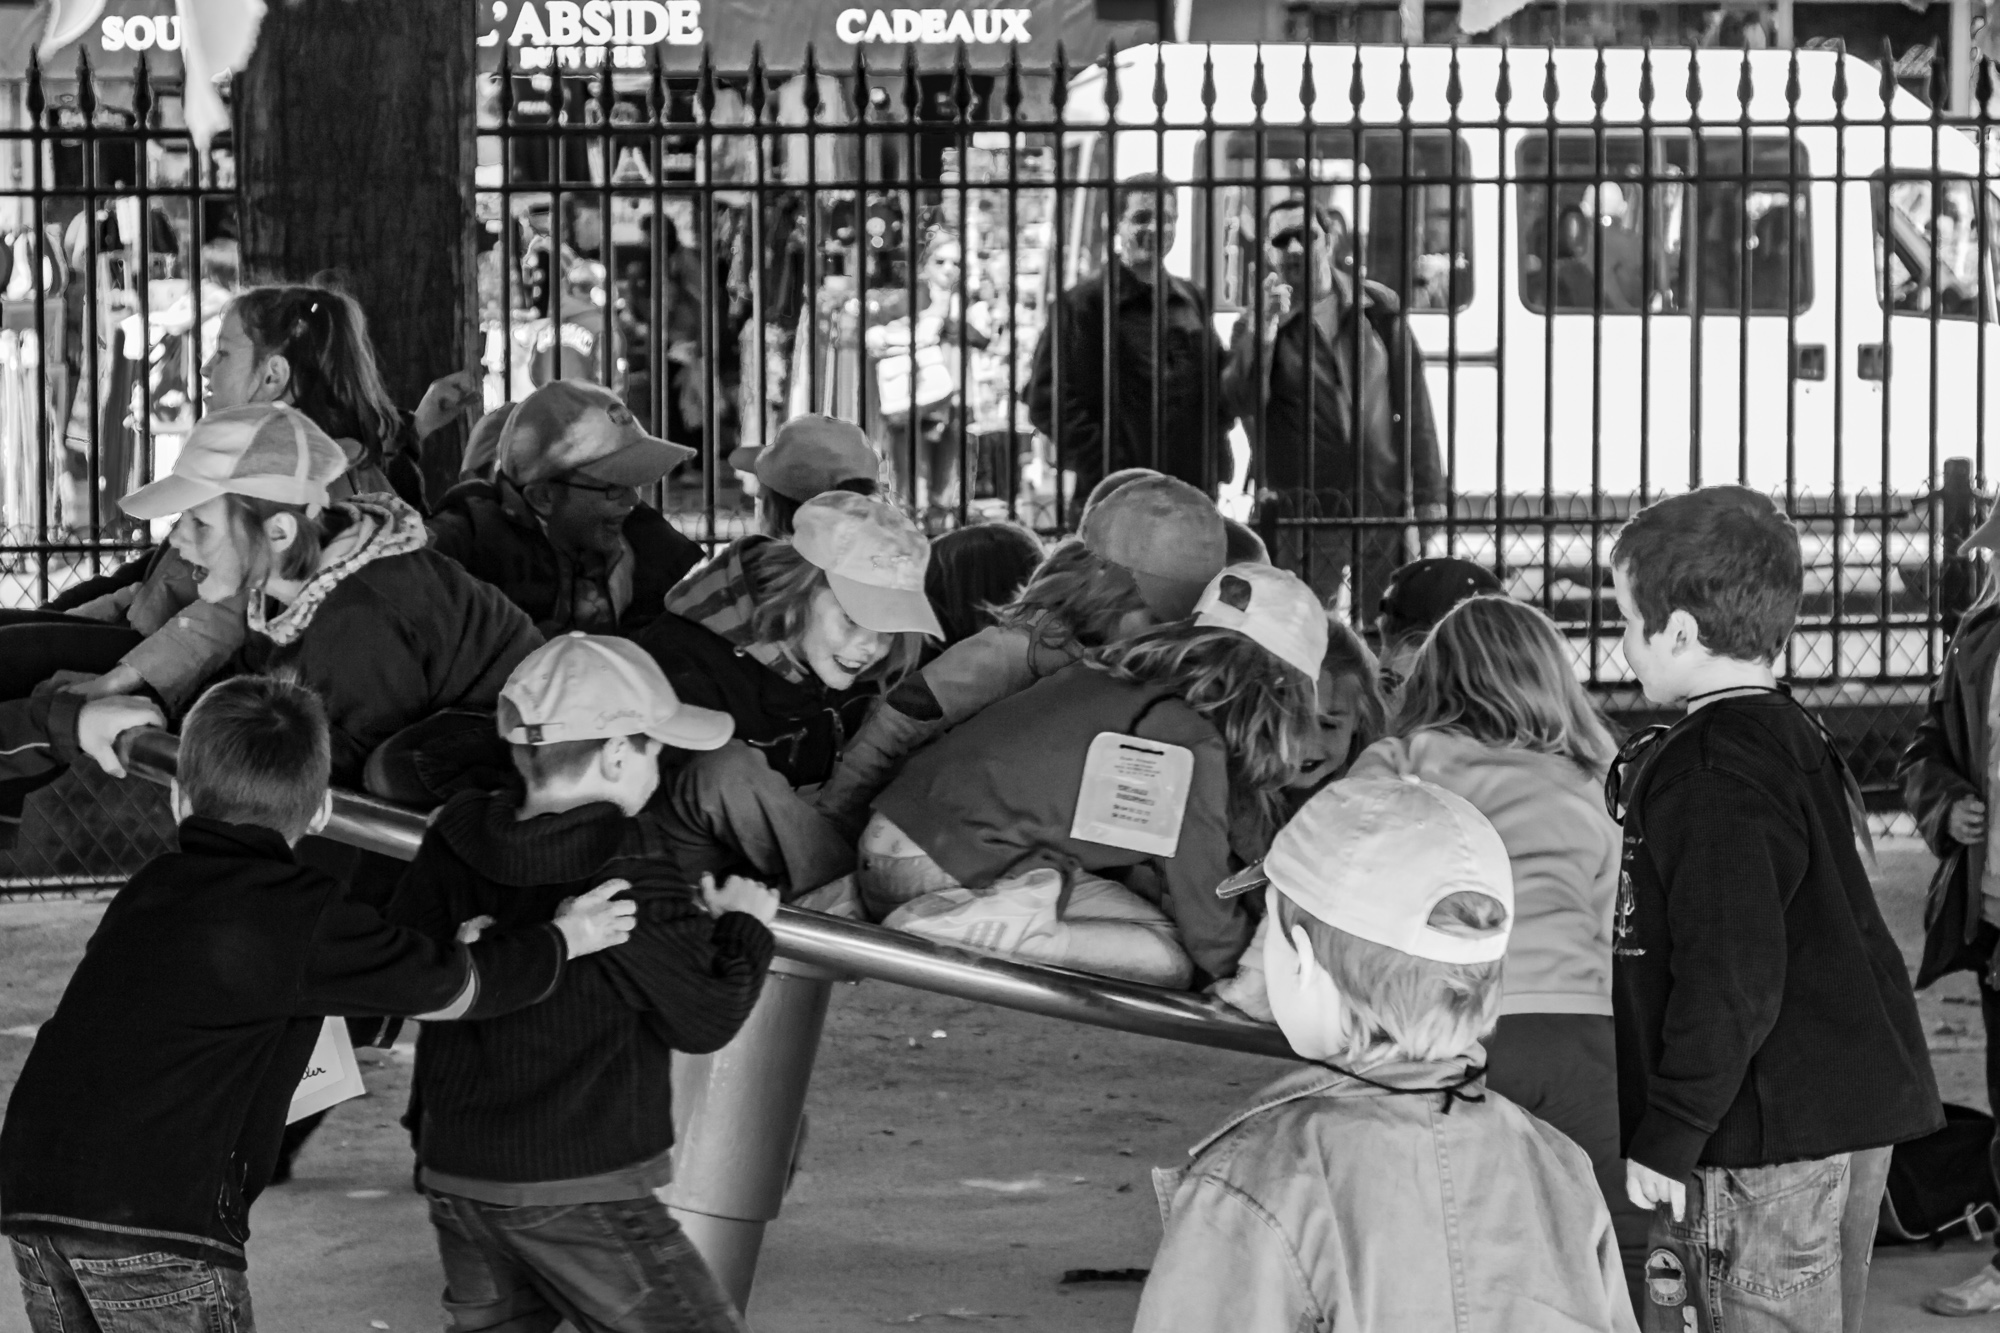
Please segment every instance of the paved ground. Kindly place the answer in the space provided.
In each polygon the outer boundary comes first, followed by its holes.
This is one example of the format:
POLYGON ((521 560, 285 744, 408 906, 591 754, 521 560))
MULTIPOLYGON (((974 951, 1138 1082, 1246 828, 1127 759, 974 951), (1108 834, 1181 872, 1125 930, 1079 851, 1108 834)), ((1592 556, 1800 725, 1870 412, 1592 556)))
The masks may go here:
MULTIPOLYGON (((1147 1167, 1171 1161, 1276 1068, 1275 1063, 1088 1029, 870 983, 838 989, 811 1101, 812 1138, 784 1218, 771 1229, 751 1317, 759 1333, 915 1328, 991 1328, 1000 1333, 1091 1333, 1128 1328, 1138 1289, 1132 1284, 1064 1284, 1067 1271, 1146 1266, 1159 1233, 1147 1167)), ((396 1053, 367 1071, 372 1094, 338 1109, 302 1160, 300 1180, 269 1192, 253 1210, 252 1278, 261 1325, 272 1333, 435 1329, 438 1279, 422 1206, 408 1188, 408 1154, 396 1127, 409 1070, 396 1053)), ((0 1090, 11 1086, 36 1024, 48 1015, 100 909, 84 903, 0 903, 0 1090)), ((1921 1292, 1976 1268, 1984 1251, 1966 1243, 1939 1252, 1884 1249, 1877 1257, 1871 1330, 2000 1329, 2000 1317, 1948 1324, 1916 1309, 1921 1292)), ((1969 978, 1955 977, 1924 997, 1926 1023, 1946 1097, 1984 1107, 1978 1022, 1969 978)), ((1883 901, 1899 936, 1913 949, 1929 858, 1912 843, 1884 847, 1883 901)), ((0 1333, 27 1333, 15 1287, 0 1279, 0 1333)))

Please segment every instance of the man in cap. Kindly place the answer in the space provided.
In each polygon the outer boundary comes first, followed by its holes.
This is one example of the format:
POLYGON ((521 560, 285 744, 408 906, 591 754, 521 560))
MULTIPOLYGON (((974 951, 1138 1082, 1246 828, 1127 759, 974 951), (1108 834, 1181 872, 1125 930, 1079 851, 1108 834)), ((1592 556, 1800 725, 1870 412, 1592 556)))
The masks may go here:
MULTIPOLYGON (((840 827, 857 836, 867 819, 869 802, 894 778, 905 758, 928 740, 1067 665, 1086 648, 1071 635, 1053 644, 1048 636, 1017 624, 990 626, 951 647, 897 685, 848 746, 837 769, 815 799, 820 811, 840 827)), ((1130 577, 1145 608, 1135 628, 1183 619, 1192 613, 1204 589, 1226 564, 1227 539, 1221 514, 1200 490, 1174 478, 1147 471, 1098 498, 1085 515, 1079 540, 1098 560, 1130 577)))
POLYGON ((663 608, 665 594, 700 558, 700 546, 677 532, 657 510, 641 502, 640 491, 659 482, 695 451, 646 434, 627 406, 607 389, 577 381, 557 380, 538 388, 513 409, 500 433, 494 478, 465 480, 446 495, 430 524, 433 546, 500 590, 531 616, 546 636, 574 629, 605 633, 630 633, 650 622, 663 608))
POLYGON ((729 462, 738 472, 754 475, 758 488, 758 514, 764 534, 787 540, 792 536, 794 516, 801 505, 824 492, 842 490, 865 496, 878 492, 881 460, 863 430, 853 422, 818 413, 809 413, 791 418, 780 427, 769 446, 742 446, 730 453, 729 462))

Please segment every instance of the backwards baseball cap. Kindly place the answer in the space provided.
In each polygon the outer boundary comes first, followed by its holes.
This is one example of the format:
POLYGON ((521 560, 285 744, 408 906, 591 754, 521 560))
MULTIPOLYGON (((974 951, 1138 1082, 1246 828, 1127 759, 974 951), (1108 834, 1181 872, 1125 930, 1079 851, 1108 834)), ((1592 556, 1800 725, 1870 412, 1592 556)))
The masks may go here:
POLYGON ((133 518, 149 521, 175 515, 226 493, 303 506, 313 514, 329 502, 328 486, 346 472, 349 460, 339 444, 300 411, 282 403, 257 403, 210 413, 194 425, 175 460, 171 474, 120 498, 120 507, 133 518))
POLYGON ((1212 501, 1199 489, 1172 477, 1153 475, 1133 479, 1101 499, 1087 512, 1079 533, 1086 547, 1103 559, 1130 571, 1148 608, 1162 621, 1182 620, 1192 612, 1203 590, 1226 565, 1227 538, 1223 518, 1212 501))
POLYGON ((1265 564, 1238 564, 1221 571, 1202 593, 1194 611, 1195 625, 1228 629, 1240 633, 1317 683, 1327 650, 1329 633, 1325 611, 1309 587, 1294 575, 1265 564))
POLYGON ((743 446, 731 452, 728 462, 739 471, 753 472, 763 487, 801 503, 850 481, 879 481, 881 460, 863 431, 856 423, 821 414, 802 414, 782 424, 768 447, 743 446))
POLYGON ((1484 963, 1504 958, 1514 916, 1514 892, 1510 859, 1501 838, 1480 811, 1462 797, 1413 775, 1338 779, 1312 797, 1275 838, 1259 872, 1246 872, 1228 880, 1218 892, 1227 897, 1269 883, 1304 911, 1331 927, 1412 956, 1448 964, 1484 963), (1428 923, 1432 911, 1448 896, 1462 891, 1495 898, 1505 910, 1506 924, 1472 937, 1440 930, 1428 923))
POLYGON ((498 730, 509 743, 535 745, 643 734, 684 750, 713 750, 725 744, 733 734, 734 720, 729 714, 681 703, 658 663, 630 640, 591 635, 576 631, 549 641, 516 666, 499 695, 498 730))
POLYGON ((512 415, 516 403, 506 403, 483 414, 469 433, 461 462, 460 479, 476 478, 491 481, 498 457, 501 439, 507 422, 512 415))
POLYGON ((1394 571, 1379 603, 1379 613, 1405 627, 1427 629, 1435 626, 1454 606, 1477 595, 1504 594, 1503 585, 1490 570, 1466 560, 1454 558, 1428 558, 1406 564, 1394 571))
POLYGON ((614 484, 642 486, 660 481, 674 467, 696 454, 694 450, 645 433, 628 407, 606 388, 578 380, 555 380, 533 391, 516 406, 502 429, 498 450, 498 472, 520 486, 587 469, 592 478, 614 484))
POLYGON ((800 555, 827 574, 828 583, 844 611, 860 626, 881 633, 919 632, 942 639, 942 628, 923 588, 930 545, 907 516, 887 501, 842 491, 829 491, 804 502, 795 515, 793 545, 800 555))

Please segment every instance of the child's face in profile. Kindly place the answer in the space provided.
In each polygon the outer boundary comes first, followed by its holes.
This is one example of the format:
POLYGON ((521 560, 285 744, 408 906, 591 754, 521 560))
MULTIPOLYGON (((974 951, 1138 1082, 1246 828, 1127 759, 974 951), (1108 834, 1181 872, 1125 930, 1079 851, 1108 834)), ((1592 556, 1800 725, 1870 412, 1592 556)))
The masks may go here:
POLYGON ((1690 644, 1679 622, 1692 619, 1679 611, 1658 632, 1648 636, 1643 617, 1633 597, 1625 565, 1613 565, 1614 592, 1624 625, 1621 645, 1625 660, 1651 702, 1671 705, 1681 703, 1691 691, 1686 681, 1691 667, 1709 655, 1695 642, 1690 644))
POLYGON ((607 759, 616 759, 617 775, 611 781, 606 797, 615 803, 627 817, 636 817, 655 793, 660 781, 659 766, 661 743, 649 737, 615 738, 607 744, 607 759))
POLYGON ((1318 685, 1319 708, 1315 743, 1302 764, 1298 777, 1287 785, 1296 789, 1311 789, 1346 770, 1351 753, 1359 714, 1361 685, 1351 677, 1337 677, 1329 671, 1322 671, 1318 685))

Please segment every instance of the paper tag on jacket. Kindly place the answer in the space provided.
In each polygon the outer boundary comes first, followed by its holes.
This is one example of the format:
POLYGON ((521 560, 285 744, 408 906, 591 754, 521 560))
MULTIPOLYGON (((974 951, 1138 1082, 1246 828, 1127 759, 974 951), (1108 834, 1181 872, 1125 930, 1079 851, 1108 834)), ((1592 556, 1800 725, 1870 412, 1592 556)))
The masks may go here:
POLYGON ((1194 755, 1188 748, 1105 731, 1094 739, 1088 751, 1070 836, 1085 841, 1170 858, 1176 852, 1194 769, 1194 755))
POLYGON ((288 1124, 329 1108, 337 1103, 363 1095, 365 1089, 344 1019, 330 1017, 325 1019, 305 1072, 296 1089, 288 1111, 288 1124))

